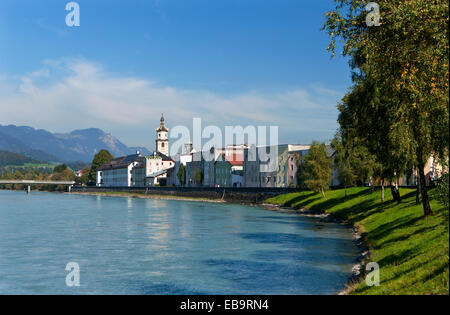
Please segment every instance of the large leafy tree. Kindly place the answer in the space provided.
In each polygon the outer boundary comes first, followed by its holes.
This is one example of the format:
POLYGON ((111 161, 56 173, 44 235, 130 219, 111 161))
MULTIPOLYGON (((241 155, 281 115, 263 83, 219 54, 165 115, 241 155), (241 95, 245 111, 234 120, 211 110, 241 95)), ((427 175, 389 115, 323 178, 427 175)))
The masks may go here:
POLYGON ((334 163, 338 172, 338 177, 341 184, 345 189, 345 197, 347 197, 347 187, 355 185, 363 185, 368 182, 372 184, 373 188, 374 180, 374 176, 379 166, 375 158, 361 142, 359 138, 352 131, 340 129, 336 134, 331 143, 331 146, 333 150, 334 163))
POLYGON ((100 166, 111 161, 114 157, 106 150, 104 149, 100 151, 94 156, 92 163, 89 175, 89 181, 96 183, 97 170, 100 166))
POLYGON ((329 49, 334 56, 338 40, 343 43, 342 54, 350 57, 355 85, 352 92, 357 94, 357 98, 367 100, 353 106, 354 125, 360 134, 366 135, 373 151, 377 146, 384 151, 383 166, 391 173, 398 174, 402 167, 413 162, 418 168, 424 214, 432 214, 425 184, 424 166, 427 158, 433 154, 443 156, 448 153, 449 135, 448 60, 449 56, 448 29, 448 0, 413 0, 409 1, 393 0, 379 0, 380 26, 368 26, 365 19, 369 13, 364 9, 368 1, 358 0, 335 0, 336 6, 334 10, 327 13, 327 19, 323 27, 331 37, 329 49), (369 135, 375 128, 382 129, 386 136, 374 141, 374 137, 369 135), (381 125, 376 125, 380 120, 377 114, 386 119, 381 125), (363 125, 371 125, 371 129, 365 129, 363 125), (358 115, 360 111, 367 115, 358 115))
POLYGON ((306 186, 315 192, 323 194, 322 195, 325 199, 325 193, 329 188, 331 180, 332 168, 333 164, 332 159, 329 155, 326 144, 313 141, 309 151, 305 156, 302 165, 302 175, 301 175, 306 186))

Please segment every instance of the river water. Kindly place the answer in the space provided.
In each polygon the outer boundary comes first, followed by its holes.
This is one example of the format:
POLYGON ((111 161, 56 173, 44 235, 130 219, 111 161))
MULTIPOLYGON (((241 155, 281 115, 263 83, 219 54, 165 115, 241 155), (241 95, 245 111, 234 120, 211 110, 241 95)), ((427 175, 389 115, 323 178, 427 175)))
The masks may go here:
POLYGON ((358 254, 349 227, 340 224, 319 222, 315 219, 288 213, 267 210, 263 208, 230 204, 75 195, 43 192, 0 191, 0 294, 333 294, 343 289, 351 274, 351 268, 358 254), (72 270, 66 271, 66 264, 74 261, 79 267, 79 286, 66 286, 66 277, 72 270))

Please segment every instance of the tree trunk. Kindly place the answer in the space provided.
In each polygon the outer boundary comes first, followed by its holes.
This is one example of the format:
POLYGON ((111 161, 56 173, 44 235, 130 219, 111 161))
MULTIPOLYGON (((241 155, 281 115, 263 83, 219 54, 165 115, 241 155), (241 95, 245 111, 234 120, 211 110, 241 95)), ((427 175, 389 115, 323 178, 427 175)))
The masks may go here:
POLYGON ((347 186, 345 186, 345 197, 344 199, 346 202, 347 198, 347 186))
POLYGON ((321 190, 323 198, 326 198, 325 195, 323 187, 321 187, 321 190))
POLYGON ((421 156, 419 156, 419 162, 418 166, 419 178, 421 189, 422 201, 424 213, 424 217, 432 214, 432 212, 429 201, 429 197, 427 191, 426 183, 425 182, 424 163, 421 156))
POLYGON ((383 204, 385 200, 385 196, 384 191, 385 193, 384 186, 384 179, 382 179, 381 182, 381 201, 383 204))
POLYGON ((393 184, 391 180, 390 184, 390 188, 392 196, 394 201, 399 202, 399 200, 397 192, 395 189, 394 185, 393 184))
POLYGON ((421 186, 420 181, 418 178, 418 176, 416 176, 416 184, 417 188, 416 195, 416 205, 419 205, 420 203, 421 186))
POLYGON ((396 177, 395 182, 395 188, 397 200, 398 203, 401 203, 401 198, 398 185, 398 177, 396 177))
POLYGON ((396 198, 396 194, 394 188, 393 184, 392 186, 392 182, 391 180, 389 187, 390 188, 392 197, 394 200, 394 201, 398 200, 396 198))

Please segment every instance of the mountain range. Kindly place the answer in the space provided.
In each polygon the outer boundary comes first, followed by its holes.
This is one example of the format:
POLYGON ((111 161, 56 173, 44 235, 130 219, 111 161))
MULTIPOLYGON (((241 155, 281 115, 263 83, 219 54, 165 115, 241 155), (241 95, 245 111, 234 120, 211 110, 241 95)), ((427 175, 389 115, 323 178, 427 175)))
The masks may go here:
POLYGON ((76 161, 87 162, 91 162, 94 155, 102 149, 106 149, 115 157, 133 154, 138 150, 144 154, 150 154, 150 151, 144 147, 129 147, 121 142, 111 134, 97 128, 92 128, 79 130, 75 130, 69 133, 52 133, 43 129, 36 129, 28 126, 0 125, 0 150, 4 150, 25 155, 40 161, 55 162, 72 162, 76 161))

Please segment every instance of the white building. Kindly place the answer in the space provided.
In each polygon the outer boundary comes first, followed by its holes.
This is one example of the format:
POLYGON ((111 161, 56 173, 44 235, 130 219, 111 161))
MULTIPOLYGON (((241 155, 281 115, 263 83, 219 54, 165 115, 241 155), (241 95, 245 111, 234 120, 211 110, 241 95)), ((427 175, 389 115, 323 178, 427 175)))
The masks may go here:
POLYGON ((156 152, 151 156, 145 156, 142 162, 133 169, 133 185, 136 187, 142 187, 159 185, 163 186, 167 184, 167 171, 175 167, 175 161, 169 157, 165 155, 160 152, 156 152))
POLYGON ((117 158, 112 160, 108 163, 101 165, 97 170, 97 181, 96 185, 103 187, 128 187, 132 186, 132 172, 133 168, 139 164, 142 160, 142 156, 138 151, 136 154, 117 158))
POLYGON ((163 115, 160 120, 160 124, 156 131, 157 136, 156 143, 156 150, 153 155, 143 157, 138 151, 135 155, 124 156, 114 159, 110 162, 104 164, 97 169, 97 186, 108 187, 141 187, 159 185, 166 185, 167 171, 175 166, 175 161, 168 156, 169 150, 168 129, 165 125, 163 115))

